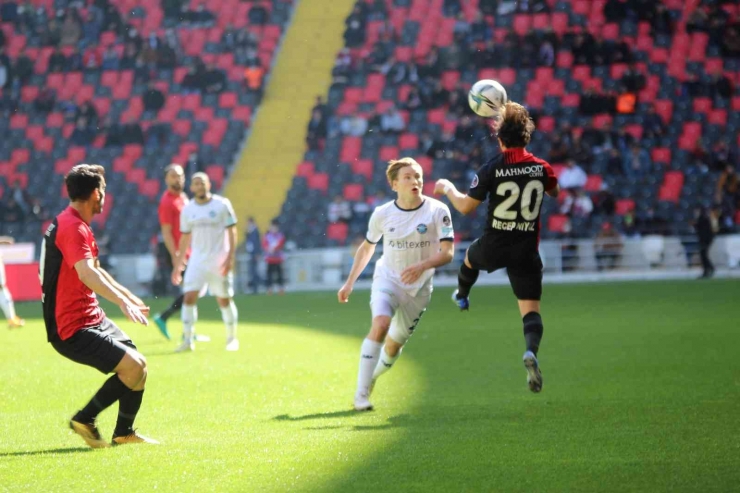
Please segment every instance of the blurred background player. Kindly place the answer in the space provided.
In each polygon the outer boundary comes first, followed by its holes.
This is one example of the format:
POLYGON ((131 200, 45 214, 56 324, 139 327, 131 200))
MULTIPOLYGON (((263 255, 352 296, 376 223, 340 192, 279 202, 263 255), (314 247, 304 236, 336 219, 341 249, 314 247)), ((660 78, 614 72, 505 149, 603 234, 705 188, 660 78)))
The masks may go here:
POLYGON ((268 231, 264 236, 263 241, 263 247, 265 254, 265 260, 267 265, 266 286, 268 295, 272 294, 273 290, 273 286, 278 285, 279 294, 284 294, 284 278, 283 271, 284 255, 283 250, 285 243, 285 237, 279 229, 278 221, 273 220, 268 231))
MULTIPOLYGON (((161 198, 158 209, 158 215, 163 241, 169 254, 166 258, 168 262, 168 272, 172 271, 176 262, 181 237, 180 224, 180 216, 182 209, 188 204, 188 199, 184 191, 185 179, 183 167, 178 164, 171 164, 165 168, 165 180, 167 188, 161 198)), ((154 316, 153 320, 163 335, 169 340, 170 336, 167 327, 167 321, 171 315, 181 309, 184 296, 180 294, 167 309, 161 313, 154 316)))
POLYGON ((259 260, 262 254, 262 243, 258 227, 253 217, 249 217, 247 223, 247 229, 245 237, 245 247, 248 257, 249 281, 249 288, 253 294, 258 294, 260 285, 259 260))
POLYGON ((469 214, 488 197, 487 221, 484 234, 472 243, 460 268, 457 289, 452 298, 461 310, 469 310, 469 293, 481 270, 491 272, 505 267, 513 290, 517 298, 522 319, 526 348, 523 359, 527 372, 528 385, 532 392, 541 392, 542 377, 537 358, 538 349, 543 333, 543 325, 540 313, 543 265, 539 253, 540 215, 544 193, 556 198, 560 187, 550 164, 525 151, 535 127, 526 109, 516 102, 508 102, 502 109, 502 119, 494 125, 502 152, 477 171, 467 195, 460 193, 450 181, 443 179, 436 182, 435 193, 445 194, 454 207, 463 214, 469 214))
POLYGON ((119 413, 111 445, 158 442, 143 436, 133 429, 133 424, 142 402, 147 375, 146 360, 129 337, 107 317, 99 305, 96 293, 120 308, 129 321, 146 325, 149 308, 137 297, 113 279, 100 265, 97 246, 90 224, 94 216, 103 212, 106 185, 103 166, 83 164, 74 167, 64 178, 71 204, 55 218, 44 234, 39 269, 42 291, 43 311, 48 340, 57 352, 74 362, 92 367, 105 374, 114 373, 87 404, 70 419, 70 428, 92 448, 106 448, 110 444, 102 438, 95 424, 98 414, 118 400, 119 413))
POLYGON ((204 287, 208 286, 210 293, 216 297, 227 332, 227 351, 235 351, 239 350, 239 342, 236 336, 237 309, 232 299, 234 295, 233 281, 237 236, 236 226, 237 220, 230 201, 223 197, 211 193, 211 181, 205 173, 199 172, 191 177, 191 189, 194 199, 184 207, 181 213, 180 228, 182 235, 172 274, 173 285, 183 284, 184 298, 182 307, 183 341, 175 352, 194 351, 194 329, 197 318, 197 301, 199 293, 204 287), (191 255, 183 278, 182 272, 185 265, 186 252, 192 247, 191 255))
MULTIPOLYGON (((4 264, 0 254, 0 308, 3 312, 8 322, 8 328, 12 329, 22 327, 25 323, 25 321, 16 315, 13 299, 9 290, 6 284, 6 276, 4 264)), ((4 236, 0 236, 0 245, 10 245, 14 243, 14 239, 12 237, 4 236)))
POLYGON ((354 409, 360 411, 371 410, 373 406, 369 400, 376 379, 391 368, 400 355, 402 348, 411 336, 431 299, 433 277, 435 268, 452 262, 454 254, 454 234, 448 207, 440 201, 423 195, 423 172, 421 166, 410 157, 389 162, 386 174, 390 186, 397 194, 396 200, 377 207, 371 215, 366 238, 357 251, 347 280, 338 293, 339 303, 347 303, 354 284, 373 256, 377 243, 383 238, 383 256, 376 262, 370 301, 372 320, 370 332, 362 343, 356 393, 354 399, 354 409))

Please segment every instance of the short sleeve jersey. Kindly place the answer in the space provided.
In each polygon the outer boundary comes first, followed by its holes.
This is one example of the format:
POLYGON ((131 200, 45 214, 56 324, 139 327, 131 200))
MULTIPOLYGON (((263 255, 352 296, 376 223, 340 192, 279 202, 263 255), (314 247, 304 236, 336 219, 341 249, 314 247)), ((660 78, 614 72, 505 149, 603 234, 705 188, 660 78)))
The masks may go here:
POLYGON ((45 232, 41 252, 39 272, 42 289, 42 297, 43 311, 48 341, 66 340, 82 329, 100 325, 103 321, 105 316, 93 291, 81 281, 74 266, 81 260, 98 258, 98 248, 91 229, 75 209, 68 207, 54 219, 45 232))
POLYGON ((401 280, 401 274, 407 267, 431 257, 439 251, 441 241, 454 241, 454 233, 449 209, 444 203, 426 196, 421 205, 414 209, 408 210, 400 208, 395 202, 390 202, 376 208, 370 219, 366 239, 369 243, 376 243, 383 239, 383 254, 376 264, 374 278, 390 280, 402 287, 413 296, 433 277, 435 269, 428 269, 414 284, 404 284, 401 280))
POLYGON ((187 196, 182 192, 178 194, 168 190, 163 193, 158 208, 158 214, 160 226, 166 225, 170 225, 175 244, 175 248, 179 248, 179 242, 181 237, 180 220, 181 212, 188 202, 187 196))
POLYGON ((552 168, 547 162, 536 157, 521 147, 505 151, 491 160, 478 171, 471 184, 468 194, 471 198, 481 201, 488 199, 487 218, 485 234, 494 235, 496 242, 502 245, 524 244, 538 246, 540 227, 540 213, 545 192, 554 189, 558 183, 552 168))
POLYGON ((225 259, 228 253, 228 245, 226 239, 226 229, 235 225, 237 221, 235 213, 229 199, 214 194, 206 204, 199 204, 194 200, 190 201, 183 209, 180 216, 180 227, 181 233, 191 233, 191 255, 190 262, 205 264, 213 266, 220 265, 225 259))

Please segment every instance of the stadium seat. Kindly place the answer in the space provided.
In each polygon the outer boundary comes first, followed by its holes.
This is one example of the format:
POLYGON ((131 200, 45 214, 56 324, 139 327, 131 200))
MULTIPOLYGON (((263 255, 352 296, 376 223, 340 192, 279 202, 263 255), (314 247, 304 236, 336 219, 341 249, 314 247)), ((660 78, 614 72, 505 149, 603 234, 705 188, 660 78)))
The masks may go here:
POLYGON ((569 221, 567 216, 562 214, 552 214, 548 217, 547 228, 549 232, 556 233, 564 233, 567 225, 569 221))
POLYGON ((362 200, 364 193, 364 189, 363 185, 355 183, 344 185, 343 192, 343 197, 347 200, 353 202, 357 202, 362 200))
POLYGON ((635 201, 631 199, 621 199, 616 201, 615 210, 616 214, 621 216, 626 214, 635 210, 635 201))
POLYGON ((329 182, 329 178, 328 174, 324 173, 316 173, 311 176, 307 179, 307 184, 310 189, 314 189, 319 190, 324 193, 328 192, 329 182))
POLYGON ((326 235, 327 239, 336 241, 343 245, 346 241, 347 237, 349 228, 348 224, 340 222, 341 223, 332 223, 327 226, 326 235))

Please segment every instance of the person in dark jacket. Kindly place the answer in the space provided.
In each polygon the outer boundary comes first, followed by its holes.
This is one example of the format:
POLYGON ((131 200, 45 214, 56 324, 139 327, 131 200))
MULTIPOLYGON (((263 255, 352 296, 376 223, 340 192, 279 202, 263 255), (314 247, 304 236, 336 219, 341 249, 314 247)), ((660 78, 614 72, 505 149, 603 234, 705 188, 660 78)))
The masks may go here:
POLYGON ((260 285, 259 262, 262 252, 262 244, 258 227, 253 217, 248 217, 247 230, 245 241, 245 246, 249 259, 249 288, 253 294, 258 294, 260 285))
POLYGON ((715 271, 715 268, 710 259, 708 253, 714 239, 714 230, 710 216, 706 208, 702 207, 696 211, 697 216, 694 224, 694 228, 696 232, 699 244, 699 249, 703 272, 699 279, 707 279, 712 277, 715 271))

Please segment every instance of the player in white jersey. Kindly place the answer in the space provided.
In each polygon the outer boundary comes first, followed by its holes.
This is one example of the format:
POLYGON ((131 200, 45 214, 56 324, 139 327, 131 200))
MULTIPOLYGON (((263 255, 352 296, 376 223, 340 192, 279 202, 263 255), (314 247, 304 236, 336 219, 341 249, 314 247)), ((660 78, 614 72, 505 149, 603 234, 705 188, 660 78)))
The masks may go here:
POLYGON ((175 352, 194 351, 194 327, 197 320, 197 300, 200 293, 207 285, 211 294, 216 297, 227 331, 227 351, 235 351, 239 350, 239 342, 236 336, 237 309, 233 301, 233 271, 236 249, 236 216, 229 200, 210 192, 211 186, 210 179, 204 172, 194 173, 191 179, 191 191, 195 198, 183 208, 180 218, 180 229, 182 234, 178 248, 177 265, 173 267, 172 282, 176 285, 183 283, 184 298, 182 307, 183 341, 175 352), (182 273, 188 248, 192 249, 183 278, 182 273))
POLYGON ((357 279, 372 258, 377 243, 383 237, 383 254, 376 264, 370 302, 372 317, 371 329, 361 347, 357 389, 354 399, 354 408, 359 411, 372 410, 369 398, 377 378, 391 368, 400 355, 402 349, 414 331, 431 298, 433 276, 436 268, 452 261, 454 253, 454 235, 449 209, 443 202, 422 195, 423 171, 416 161, 409 157, 389 162, 386 174, 390 186, 397 194, 397 199, 376 208, 370 219, 366 239, 356 252, 353 265, 347 280, 338 293, 338 302, 346 304, 357 279))
MULTIPOLYGON (((21 328, 25 323, 24 319, 19 318, 15 312, 14 303, 11 294, 6 285, 5 267, 1 255, 0 258, 0 308, 3 312, 8 322, 8 328, 21 328)), ((4 244, 9 245, 14 243, 14 239, 7 236, 0 236, 0 244, 4 244)))

